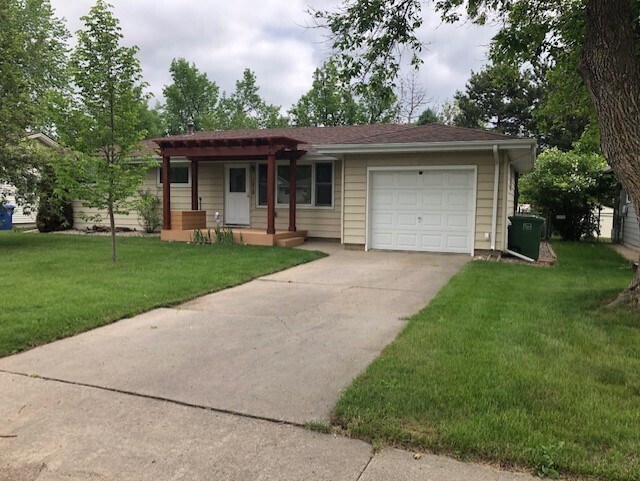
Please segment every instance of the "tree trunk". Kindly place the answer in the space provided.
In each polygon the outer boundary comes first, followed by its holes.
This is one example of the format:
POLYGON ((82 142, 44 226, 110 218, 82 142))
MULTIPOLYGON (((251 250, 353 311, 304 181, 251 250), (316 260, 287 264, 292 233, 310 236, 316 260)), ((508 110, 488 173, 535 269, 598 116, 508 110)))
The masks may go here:
MULTIPOLYGON (((585 37, 579 71, 591 95, 601 132, 601 149, 609 164, 628 194, 637 212, 640 212, 640 64, 636 55, 636 34, 634 27, 636 21, 630 0, 586 0, 585 37)), ((612 305, 627 304, 640 310, 640 269, 635 275, 631 283, 612 305)))
POLYGON ((115 223, 113 203, 110 199, 108 202, 108 212, 110 223, 111 236, 112 252, 112 263, 116 263, 117 259, 116 252, 116 234, 115 223))

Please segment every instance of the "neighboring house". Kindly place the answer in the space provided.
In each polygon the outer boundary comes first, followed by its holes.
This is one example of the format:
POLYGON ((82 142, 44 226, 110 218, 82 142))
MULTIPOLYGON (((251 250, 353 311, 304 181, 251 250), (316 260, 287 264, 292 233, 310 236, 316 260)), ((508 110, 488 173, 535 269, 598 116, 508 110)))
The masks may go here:
MULTIPOLYGON (((504 250, 506 243, 507 216, 514 214, 517 175, 531 170, 535 161, 536 141, 477 130, 434 124, 419 126, 393 124, 360 126, 312 127, 234 131, 197 132, 147 141, 144 146, 146 152, 157 151, 159 167, 148 172, 144 186, 158 193, 163 203, 163 240, 190 240, 194 228, 212 228, 216 226, 215 212, 219 213, 224 225, 247 230, 244 239, 254 230, 270 236, 269 244, 276 243, 278 235, 336 239, 347 247, 376 249, 466 253, 471 254, 479 250, 504 250), (162 182, 169 175, 170 187, 162 182)), ((140 228, 137 215, 117 216, 117 226, 140 228)), ((79 227, 94 225, 76 216, 75 225, 79 227)))
POLYGON ((640 231, 637 213, 626 192, 623 188, 620 195, 619 206, 616 213, 617 215, 616 219, 617 223, 616 229, 617 235, 617 240, 622 244, 636 250, 640 250, 640 231))
MULTIPOLYGON (((9 204, 16 205, 13 215, 13 225, 20 226, 24 226, 35 225, 36 221, 37 209, 35 205, 30 209, 26 209, 17 204, 15 196, 16 192, 16 188, 10 184, 0 183, 0 193, 2 193, 4 197, 4 203, 9 204)), ((43 146, 49 148, 55 148, 60 146, 53 139, 42 133, 34 133, 28 135, 27 138, 37 142, 43 146)))

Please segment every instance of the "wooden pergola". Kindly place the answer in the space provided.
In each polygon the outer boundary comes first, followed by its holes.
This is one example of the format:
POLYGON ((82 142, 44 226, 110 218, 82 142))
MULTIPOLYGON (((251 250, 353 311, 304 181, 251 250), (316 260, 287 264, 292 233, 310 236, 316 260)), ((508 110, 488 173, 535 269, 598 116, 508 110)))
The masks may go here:
POLYGON ((289 222, 288 231, 296 232, 296 170, 297 160, 307 152, 298 148, 299 140, 282 136, 218 138, 213 131, 209 136, 203 133, 157 139, 154 141, 159 145, 162 157, 163 195, 163 230, 171 230, 171 176, 170 165, 172 157, 185 157, 190 160, 191 176, 191 210, 198 211, 198 166, 200 162, 241 161, 267 160, 267 234, 275 234, 275 202, 276 160, 289 160, 290 169, 289 222))

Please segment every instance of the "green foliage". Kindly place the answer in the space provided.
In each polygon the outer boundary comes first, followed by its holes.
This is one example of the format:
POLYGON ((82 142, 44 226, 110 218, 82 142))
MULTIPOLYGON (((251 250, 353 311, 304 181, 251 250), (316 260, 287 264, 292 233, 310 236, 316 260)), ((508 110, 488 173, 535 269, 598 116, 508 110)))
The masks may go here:
POLYGON ((179 134, 186 133, 191 122, 196 130, 205 130, 214 129, 216 125, 216 111, 218 102, 219 88, 215 82, 208 79, 206 73, 201 73, 194 63, 190 63, 183 58, 172 59, 170 70, 173 83, 164 87, 163 91, 166 101, 165 111, 168 130, 170 134, 179 134))
POLYGON ((541 478, 545 478, 558 479, 560 476, 557 465, 554 459, 556 451, 562 449, 565 443, 561 442, 557 444, 542 445, 536 450, 533 453, 534 464, 536 469, 536 474, 541 478))
POLYGON ((442 116, 435 110, 430 108, 427 108, 422 112, 417 121, 415 125, 425 125, 435 123, 441 123, 443 120, 442 116))
POLYGON ((593 216, 598 206, 612 205, 617 191, 615 182, 611 175, 604 173, 606 163, 601 155, 590 153, 564 152, 552 147, 539 155, 535 169, 530 173, 523 176, 520 182, 520 192, 523 200, 528 200, 534 208, 549 219, 554 229, 566 240, 578 240, 584 237, 591 237, 596 227, 593 216), (565 219, 557 219, 562 215, 565 219))
POLYGON ((473 128, 483 128, 488 127, 497 132, 515 135, 530 135, 535 129, 533 124, 532 113, 539 97, 538 87, 530 70, 521 71, 518 67, 501 64, 488 65, 481 71, 476 73, 472 72, 464 93, 459 91, 455 95, 460 110, 454 121, 457 125, 473 128))
POLYGON ((159 206, 160 202, 156 194, 152 193, 150 189, 143 189, 138 191, 138 198, 135 202, 135 209, 140 218, 140 223, 146 233, 155 233, 162 224, 162 218, 159 206))
POLYGON ((255 73, 249 69, 245 69, 242 78, 236 82, 235 91, 229 96, 225 92, 219 102, 216 128, 223 130, 232 130, 285 127, 289 120, 280 115, 280 107, 269 104, 260 96, 255 73))
POLYGON ((66 72, 66 42, 68 34, 61 20, 55 17, 48 0, 0 0, 0 84, 2 91, 0 98, 0 183, 6 182, 17 186, 19 194, 33 201, 37 183, 36 173, 42 162, 40 152, 23 136, 28 131, 51 128, 55 101, 67 91, 68 79, 66 72))
POLYGON ((215 236, 215 240, 216 244, 223 245, 229 245, 235 243, 233 231, 229 228, 223 228, 217 225, 214 230, 215 236))
POLYGON ((312 88, 305 94, 299 100, 289 111, 292 123, 297 126, 330 126, 363 124, 366 116, 364 106, 359 103, 349 85, 344 83, 339 75, 334 61, 328 60, 323 66, 314 71, 312 88))
POLYGON ((195 229, 192 235, 191 243, 198 245, 209 245, 213 243, 213 240, 210 229, 205 232, 200 229, 195 229))
MULTIPOLYGON (((140 159, 133 163, 132 157, 145 133, 139 129, 139 116, 146 98, 143 93, 144 84, 141 77, 141 68, 136 56, 137 48, 121 46, 122 36, 118 21, 110 10, 110 5, 102 0, 98 0, 87 16, 81 17, 86 27, 78 32, 78 44, 71 57, 71 68, 77 92, 74 102, 68 113, 70 121, 66 124, 65 141, 78 151, 55 164, 61 188, 82 201, 83 206, 100 212, 106 210, 110 221, 112 237, 112 261, 116 260, 115 214, 128 214, 133 205, 131 198, 142 183, 147 170, 156 164, 150 159, 140 159)), ((93 218, 98 221, 102 214, 96 214, 93 218)))
POLYGON ((138 114, 138 129, 144 134, 144 138, 158 138, 165 135, 168 129, 167 129, 162 106, 157 102, 153 108, 149 108, 146 102, 140 104, 140 110, 138 114))
POLYGON ((68 229, 73 227, 73 209, 71 201, 64 191, 58 190, 57 185, 55 171, 51 165, 47 165, 39 170, 38 193, 38 209, 36 217, 36 226, 40 232, 50 232, 68 229))
POLYGON ((353 83, 356 93, 371 101, 369 122, 382 121, 382 115, 395 101, 394 89, 400 66, 399 52, 407 46, 412 52, 410 63, 417 68, 422 63, 418 55, 423 46, 416 33, 422 24, 422 2, 418 0, 355 0, 344 2, 342 7, 336 11, 313 10, 311 13, 318 25, 324 27, 329 33, 329 39, 335 54, 334 59, 343 81, 348 84, 353 83))

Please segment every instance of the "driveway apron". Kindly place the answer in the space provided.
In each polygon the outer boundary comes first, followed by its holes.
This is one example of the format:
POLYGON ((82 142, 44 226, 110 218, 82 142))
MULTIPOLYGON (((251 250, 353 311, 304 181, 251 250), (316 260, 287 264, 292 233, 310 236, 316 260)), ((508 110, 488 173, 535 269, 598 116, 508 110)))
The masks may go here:
POLYGON ((306 247, 331 252, 327 258, 258 279, 240 286, 205 296, 174 308, 162 308, 1 360, 0 370, 136 394, 265 419, 301 424, 314 420, 326 420, 342 389, 378 355, 406 324, 406 318, 426 305, 442 286, 469 260, 470 256, 417 253, 348 251, 329 243, 310 243, 306 247))

